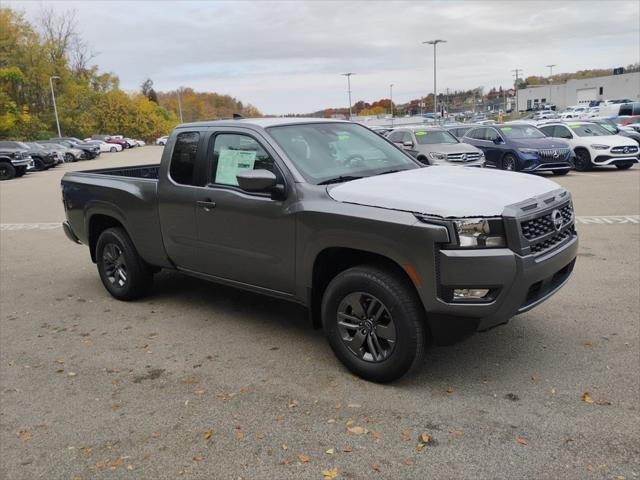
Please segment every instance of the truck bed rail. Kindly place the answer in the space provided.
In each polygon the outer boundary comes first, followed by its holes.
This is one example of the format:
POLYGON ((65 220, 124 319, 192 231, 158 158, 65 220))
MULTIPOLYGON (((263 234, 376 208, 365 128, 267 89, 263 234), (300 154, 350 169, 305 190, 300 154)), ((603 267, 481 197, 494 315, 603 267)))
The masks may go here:
POLYGON ((84 171, 80 173, 88 173, 104 175, 148 179, 152 179, 159 180, 159 173, 160 165, 156 164, 157 165, 147 165, 116 168, 111 168, 91 170, 84 171))

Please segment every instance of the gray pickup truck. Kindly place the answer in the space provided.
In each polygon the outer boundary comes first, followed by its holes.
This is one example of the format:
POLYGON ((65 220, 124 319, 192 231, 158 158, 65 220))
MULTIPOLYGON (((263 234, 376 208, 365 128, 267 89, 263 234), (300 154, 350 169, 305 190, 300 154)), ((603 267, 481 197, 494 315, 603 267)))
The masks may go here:
POLYGON ((268 118, 182 124, 170 134, 159 165, 66 173, 61 182, 66 219, 63 229, 71 241, 87 244, 104 286, 116 299, 132 300, 146 293, 159 269, 172 269, 201 278, 294 301, 308 306, 314 325, 322 327, 335 354, 352 372, 379 383, 398 379, 419 361, 429 341, 445 343, 464 333, 492 328, 546 300, 568 280, 575 262, 578 246, 571 194, 549 179, 516 173, 464 167, 425 167, 395 145, 363 126, 349 122, 316 119, 268 118))

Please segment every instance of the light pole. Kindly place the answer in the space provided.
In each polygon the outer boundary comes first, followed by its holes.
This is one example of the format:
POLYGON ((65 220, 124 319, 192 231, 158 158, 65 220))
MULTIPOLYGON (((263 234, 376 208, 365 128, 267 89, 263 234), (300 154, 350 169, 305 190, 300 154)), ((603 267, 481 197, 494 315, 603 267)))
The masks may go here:
POLYGON ((434 62, 434 116, 434 121, 437 114, 437 95, 436 72, 436 48, 437 44, 442 43, 446 43, 446 40, 438 39, 422 42, 424 44, 428 44, 433 45, 434 49, 434 54, 433 58, 434 62))
POLYGON ((58 76, 50 76, 50 85, 53 104, 58 134, 58 138, 61 138, 61 132, 58 115, 56 101, 53 86, 53 79, 60 79, 60 77, 58 76))
POLYGON ((340 74, 347 77, 348 85, 348 90, 349 110, 349 120, 351 120, 352 116, 352 105, 351 96, 350 77, 355 73, 351 72, 340 74))
POLYGON ((178 106, 179 108, 180 123, 183 123, 183 118, 181 102, 181 98, 180 93, 181 87, 179 87, 177 91, 178 106))
POLYGON ((545 65, 550 69, 549 80, 550 87, 549 98, 549 102, 551 105, 552 89, 552 78, 551 80, 552 75, 552 71, 554 66, 556 66, 556 64, 552 64, 548 65, 545 65))
POLYGON ((391 126, 393 127, 393 118, 394 113, 393 108, 393 84, 390 84, 390 102, 391 120, 391 126))

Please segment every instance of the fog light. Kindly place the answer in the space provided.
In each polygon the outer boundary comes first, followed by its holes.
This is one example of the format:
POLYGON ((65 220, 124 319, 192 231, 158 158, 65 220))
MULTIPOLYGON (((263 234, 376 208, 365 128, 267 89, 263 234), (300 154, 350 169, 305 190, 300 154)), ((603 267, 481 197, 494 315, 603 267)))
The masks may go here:
POLYGON ((488 289, 454 289, 453 294, 453 299, 481 299, 487 296, 490 290, 488 289))

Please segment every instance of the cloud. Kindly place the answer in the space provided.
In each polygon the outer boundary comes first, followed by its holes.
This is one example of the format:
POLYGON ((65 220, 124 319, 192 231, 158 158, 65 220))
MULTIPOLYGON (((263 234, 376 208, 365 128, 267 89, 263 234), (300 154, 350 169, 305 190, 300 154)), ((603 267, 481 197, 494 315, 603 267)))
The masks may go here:
MULTIPOLYGON (((352 79, 353 99, 374 100, 388 95, 388 85, 394 82, 394 100, 405 101, 433 90, 433 48, 421 42, 433 38, 444 38, 448 42, 438 46, 438 90, 511 85, 511 69, 522 68, 525 75, 547 74, 546 64, 557 63, 556 72, 590 68, 607 68, 636 62, 640 56, 640 3, 636 1, 448 1, 397 2, 391 1, 242 1, 230 2, 52 2, 56 10, 76 9, 83 36, 97 52, 100 68, 119 74, 124 89, 136 89, 145 78, 151 77, 160 91, 183 86, 231 94, 269 113, 310 112, 324 107, 346 105, 346 81, 339 74, 346 71, 357 72, 352 79)), ((39 4, 10 2, 11 6, 24 9, 31 20, 36 17, 39 4)))

